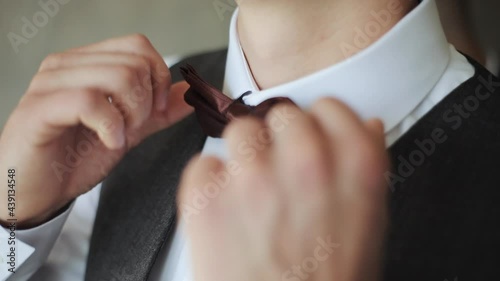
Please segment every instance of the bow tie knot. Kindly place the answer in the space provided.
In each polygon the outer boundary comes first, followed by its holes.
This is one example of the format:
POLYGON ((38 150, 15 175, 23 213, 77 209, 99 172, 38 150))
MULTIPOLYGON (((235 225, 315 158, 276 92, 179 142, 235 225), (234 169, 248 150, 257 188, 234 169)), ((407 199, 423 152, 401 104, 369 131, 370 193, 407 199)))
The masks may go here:
POLYGON ((220 91, 202 79, 192 66, 188 65, 181 67, 181 73, 186 81, 190 86, 184 97, 185 101, 190 105, 194 107, 197 118, 202 128, 207 135, 213 137, 220 138, 225 127, 233 120, 243 116, 253 116, 259 118, 264 118, 267 113, 274 106, 280 103, 288 103, 295 104, 289 98, 281 97, 272 98, 265 101, 256 106, 247 105, 243 102, 243 98, 252 92, 247 92, 243 94, 238 98, 234 100, 230 98, 220 91))

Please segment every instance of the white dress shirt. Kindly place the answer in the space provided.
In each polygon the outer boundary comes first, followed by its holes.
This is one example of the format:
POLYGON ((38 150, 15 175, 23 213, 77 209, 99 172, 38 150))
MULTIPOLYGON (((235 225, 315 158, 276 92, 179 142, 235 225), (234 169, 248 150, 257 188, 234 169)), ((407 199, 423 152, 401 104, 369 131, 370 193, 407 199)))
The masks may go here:
MULTIPOLYGON (((343 101, 364 119, 375 117, 381 118, 385 125, 388 146, 394 142, 450 92, 473 75, 474 70, 467 60, 447 42, 439 20, 434 0, 425 0, 406 16, 393 28, 375 43, 352 57, 330 67, 292 82, 261 91, 257 88, 249 69, 240 46, 236 25, 237 10, 234 15, 231 25, 224 91, 228 96, 237 97, 244 92, 253 91, 244 100, 247 104, 256 105, 268 98, 282 96, 290 97, 296 104, 305 109, 321 97, 335 97, 343 101)), ((8 280, 27 280, 39 268, 31 280, 44 281, 83 281, 92 228, 99 199, 100 184, 95 189, 77 199, 72 208, 51 221, 34 229, 17 231, 17 274, 8 280)), ((191 281, 189 251, 182 229, 182 225, 178 225, 175 234, 167 247, 160 253, 150 277, 150 281, 191 281)), ((8 233, 0 228, 0 281, 9 277, 5 261, 7 253, 6 240, 8 233)), ((202 153, 225 157, 224 140, 208 138, 202 153)))

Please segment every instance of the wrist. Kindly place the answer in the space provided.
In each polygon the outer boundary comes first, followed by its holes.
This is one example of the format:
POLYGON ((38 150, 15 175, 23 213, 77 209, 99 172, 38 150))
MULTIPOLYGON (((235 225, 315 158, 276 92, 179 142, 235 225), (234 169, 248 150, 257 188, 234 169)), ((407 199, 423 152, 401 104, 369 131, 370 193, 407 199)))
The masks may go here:
POLYGON ((61 214, 67 210, 73 201, 71 201, 46 210, 42 210, 28 209, 29 210, 22 209, 16 210, 13 213, 2 211, 0 215, 0 226, 7 228, 12 227, 14 224, 17 229, 27 229, 36 227, 41 225, 53 219, 61 214))

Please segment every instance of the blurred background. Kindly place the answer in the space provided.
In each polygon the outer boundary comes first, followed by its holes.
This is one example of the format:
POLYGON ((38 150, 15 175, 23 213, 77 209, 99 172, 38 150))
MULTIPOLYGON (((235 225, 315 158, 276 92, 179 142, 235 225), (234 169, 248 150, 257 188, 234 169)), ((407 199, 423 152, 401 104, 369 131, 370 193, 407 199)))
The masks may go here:
MULTIPOLYGON (((160 53, 165 56, 174 55, 183 56, 227 46, 229 20, 236 5, 233 0, 72 0, 0 0, 0 86, 0 131, 10 113, 24 93, 32 77, 37 70, 40 63, 48 54, 114 37, 138 32, 147 35, 160 53), (58 3, 49 9, 50 13, 46 12, 40 3, 58 3)), ((470 27, 468 40, 475 40, 492 63, 498 60, 494 58, 500 49, 500 0, 436 0, 448 19, 449 35, 456 40, 462 40, 460 32, 455 31, 470 27)))
POLYGON ((226 46, 231 15, 236 6, 234 0, 63 0, 0 0, 0 110, 0 130, 13 109, 27 88, 31 79, 36 72, 41 62, 48 54, 122 35, 139 32, 145 34, 163 56, 178 55, 183 56, 226 46), (50 8, 56 12, 44 17, 41 13, 47 14, 40 3, 57 3, 59 10, 50 8), (25 25, 28 20, 37 30, 33 32, 25 25), (29 38, 23 35, 23 26, 29 38), (16 43, 14 48, 11 41, 16 43))

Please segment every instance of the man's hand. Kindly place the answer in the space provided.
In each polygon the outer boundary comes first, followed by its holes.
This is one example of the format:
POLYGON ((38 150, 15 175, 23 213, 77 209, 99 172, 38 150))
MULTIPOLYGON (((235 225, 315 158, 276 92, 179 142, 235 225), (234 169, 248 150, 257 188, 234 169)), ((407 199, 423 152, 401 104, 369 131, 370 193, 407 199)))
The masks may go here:
MULTIPOLYGON (((6 124, 0 140, 0 178, 4 184, 0 184, 0 206, 7 206, 7 169, 17 168, 16 217, 20 226, 33 226, 45 221, 76 197, 86 192, 102 180, 130 149, 138 144, 146 137, 174 123, 189 113, 192 109, 184 103, 182 94, 189 88, 186 83, 171 84, 171 77, 169 69, 147 38, 139 34, 110 40, 48 56, 42 63, 38 73, 34 77, 26 93, 6 124)), ((7 219, 7 208, 0 209, 0 222, 7 219)))
POLYGON ((271 111, 264 123, 255 119, 245 119, 233 122, 225 132, 230 157, 226 163, 212 157, 196 158, 191 162, 183 176, 179 199, 181 217, 186 223, 194 265, 195 280, 213 281, 254 280, 298 280, 332 281, 377 280, 386 220, 386 190, 383 175, 388 166, 388 158, 385 150, 383 126, 379 121, 361 122, 353 112, 340 102, 330 99, 323 99, 314 105, 310 113, 306 113, 293 106, 278 106, 271 111), (292 116, 287 126, 276 126, 276 116, 292 116))

